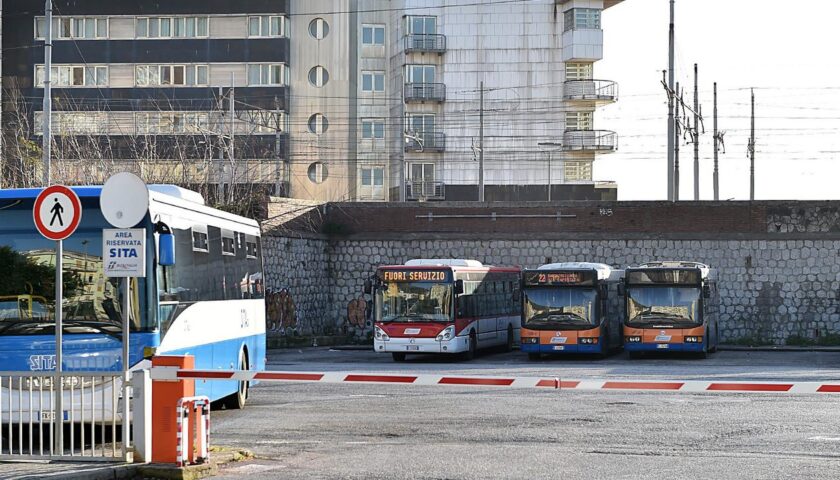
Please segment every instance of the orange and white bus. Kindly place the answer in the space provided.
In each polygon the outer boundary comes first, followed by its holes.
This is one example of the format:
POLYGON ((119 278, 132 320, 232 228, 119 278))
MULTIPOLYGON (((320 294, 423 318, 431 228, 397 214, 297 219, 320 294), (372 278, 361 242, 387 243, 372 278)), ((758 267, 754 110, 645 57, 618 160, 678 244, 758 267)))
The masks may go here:
POLYGON ((544 354, 594 354, 605 356, 614 349, 620 348, 622 344, 621 322, 623 317, 618 292, 622 271, 604 264, 577 262, 544 265, 536 269, 526 269, 523 273, 521 351, 526 352, 531 360, 537 360, 544 354))
POLYGON ((519 291, 521 270, 517 267, 502 267, 486 266, 475 260, 433 259, 408 260, 405 265, 383 266, 378 269, 372 283, 368 282, 365 287, 366 293, 373 293, 375 299, 374 316, 374 348, 377 353, 391 353, 395 361, 404 361, 407 354, 461 354, 470 360, 478 349, 502 345, 510 350, 519 337, 520 310, 519 291))
POLYGON ((710 352, 716 351, 719 343, 719 330, 718 323, 719 301, 716 271, 703 263, 678 261, 680 262, 652 262, 626 269, 623 292, 626 298, 626 312, 624 326, 625 349, 629 352, 631 358, 636 358, 648 351, 664 351, 695 352, 704 357, 710 352))

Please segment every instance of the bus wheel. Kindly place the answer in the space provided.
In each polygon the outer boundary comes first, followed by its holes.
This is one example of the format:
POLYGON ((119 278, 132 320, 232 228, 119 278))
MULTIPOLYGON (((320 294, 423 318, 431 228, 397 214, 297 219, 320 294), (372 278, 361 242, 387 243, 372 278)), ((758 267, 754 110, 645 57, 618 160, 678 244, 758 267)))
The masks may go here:
POLYGON ((637 351, 628 351, 629 358, 632 359, 638 359, 642 358, 643 354, 643 352, 637 351))
POLYGON ((508 352, 512 351, 514 342, 514 335, 512 326, 508 325, 507 332, 507 339, 505 347, 505 351, 508 352))
POLYGON ((406 353, 401 353, 393 352, 392 355, 393 361, 398 362, 404 362, 406 359, 406 353))
MULTIPOLYGON (((226 409, 240 409, 244 408, 248 394, 249 384, 248 380, 238 382, 237 392, 225 398, 223 403, 226 409)), ((247 371, 249 369, 247 355, 244 350, 240 350, 239 370, 247 371)))
POLYGON ((475 356, 477 347, 476 342, 476 336, 474 331, 471 331, 469 337, 468 350, 464 354, 464 360, 472 360, 475 356))
POLYGON ((707 338, 710 346, 709 348, 709 352, 712 353, 716 353, 718 350, 719 338, 716 338, 716 341, 714 345, 715 346, 711 346, 711 341, 710 337, 707 332, 707 338))
POLYGON ((541 354, 539 353, 528 353, 528 359, 531 361, 537 361, 541 360, 541 354))

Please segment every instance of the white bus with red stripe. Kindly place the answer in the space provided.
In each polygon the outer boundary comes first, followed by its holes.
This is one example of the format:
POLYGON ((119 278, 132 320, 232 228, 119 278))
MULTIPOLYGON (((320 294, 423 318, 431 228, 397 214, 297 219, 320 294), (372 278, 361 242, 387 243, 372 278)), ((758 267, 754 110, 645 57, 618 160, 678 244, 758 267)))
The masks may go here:
POLYGON ((509 349, 518 341, 520 328, 520 268, 486 266, 475 260, 431 259, 410 260, 405 265, 383 266, 377 270, 373 283, 366 286, 366 291, 375 297, 375 321, 374 350, 379 353, 391 353, 395 361, 404 361, 407 354, 462 354, 468 359, 472 358, 477 350, 501 345, 509 349))

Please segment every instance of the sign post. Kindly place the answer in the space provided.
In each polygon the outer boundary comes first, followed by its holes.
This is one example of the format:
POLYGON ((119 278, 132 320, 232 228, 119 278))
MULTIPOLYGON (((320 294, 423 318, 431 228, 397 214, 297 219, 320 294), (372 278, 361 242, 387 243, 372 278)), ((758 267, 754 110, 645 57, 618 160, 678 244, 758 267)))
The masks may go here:
POLYGON ((56 241, 55 274, 55 345, 56 354, 54 384, 56 387, 55 392, 53 421, 56 428, 55 451, 60 456, 63 452, 63 424, 64 420, 63 401, 63 354, 62 350, 63 334, 63 241, 74 233, 81 221, 82 209, 78 196, 69 188, 59 185, 54 185, 43 190, 36 198, 33 209, 33 218, 37 229, 41 235, 50 240, 56 241))
POLYGON ((122 419, 123 451, 129 461, 130 429, 129 422, 130 414, 129 395, 128 388, 131 380, 129 347, 131 300, 131 278, 146 277, 146 230, 142 228, 132 228, 142 222, 148 212, 149 204, 149 193, 146 185, 139 177, 128 172, 123 172, 111 176, 104 184, 100 198, 100 208, 105 219, 117 229, 103 229, 103 260, 105 277, 124 277, 123 289, 122 324, 123 335, 122 350, 123 382, 123 415, 122 419))

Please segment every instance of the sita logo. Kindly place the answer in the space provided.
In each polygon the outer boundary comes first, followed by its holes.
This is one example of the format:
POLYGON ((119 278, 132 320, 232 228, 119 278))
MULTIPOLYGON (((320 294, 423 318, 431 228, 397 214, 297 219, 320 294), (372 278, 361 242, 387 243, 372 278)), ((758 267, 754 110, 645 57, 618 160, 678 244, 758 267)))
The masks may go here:
POLYGON ((55 370, 55 355, 31 355, 29 358, 29 367, 31 371, 51 371, 55 370))

